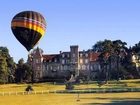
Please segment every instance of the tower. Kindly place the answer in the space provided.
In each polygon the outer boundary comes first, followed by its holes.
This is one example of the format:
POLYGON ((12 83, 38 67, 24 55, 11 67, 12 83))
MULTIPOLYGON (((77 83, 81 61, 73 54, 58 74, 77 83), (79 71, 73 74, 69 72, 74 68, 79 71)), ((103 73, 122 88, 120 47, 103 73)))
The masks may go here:
POLYGON ((79 71, 78 67, 79 63, 79 56, 78 45, 73 45, 75 46, 70 46, 70 63, 71 67, 70 65, 71 69, 70 67, 72 73, 73 71, 75 75, 75 76, 79 76, 79 71))
POLYGON ((39 48, 38 47, 34 50, 33 51, 30 55, 32 59, 30 61, 31 67, 32 65, 33 73, 33 80, 37 82, 38 81, 43 77, 42 71, 43 73, 42 69, 43 71, 42 67, 43 68, 42 62, 43 60, 42 55, 43 51, 39 48))

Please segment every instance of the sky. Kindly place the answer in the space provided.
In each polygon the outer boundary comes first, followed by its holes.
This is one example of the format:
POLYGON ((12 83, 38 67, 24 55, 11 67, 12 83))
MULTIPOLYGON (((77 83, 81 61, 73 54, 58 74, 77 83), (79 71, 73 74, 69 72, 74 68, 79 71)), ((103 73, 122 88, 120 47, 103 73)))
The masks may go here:
POLYGON ((39 42, 37 46, 44 50, 44 54, 56 54, 60 51, 70 51, 70 45, 79 45, 79 50, 86 50, 90 48, 98 41, 106 39, 115 40, 119 39, 123 41, 127 42, 128 46, 132 46, 140 41, 139 37, 140 33, 140 0, 1 0, 0 3, 1 4, 0 9, 1 13, 0 14, 0 46, 4 46, 8 48, 11 55, 16 63, 21 57, 26 61, 29 52, 17 41, 11 30, 11 21, 14 16, 18 13, 23 11, 28 10, 36 11, 42 14, 45 18, 47 23, 47 27, 46 32, 43 38, 39 42))

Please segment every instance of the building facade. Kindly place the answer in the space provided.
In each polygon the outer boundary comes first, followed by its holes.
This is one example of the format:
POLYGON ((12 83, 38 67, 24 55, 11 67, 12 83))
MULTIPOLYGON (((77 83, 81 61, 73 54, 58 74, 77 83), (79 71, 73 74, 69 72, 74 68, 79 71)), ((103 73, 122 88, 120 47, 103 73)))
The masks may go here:
POLYGON ((75 77, 79 76, 80 77, 93 79, 96 78, 97 73, 99 70, 100 69, 100 65, 97 59, 98 59, 99 53, 96 53, 92 51, 79 51, 79 47, 76 45, 72 46, 70 46, 70 50, 71 51, 63 52, 61 50, 59 54, 43 54, 43 51, 39 48, 35 49, 29 54, 28 59, 28 63, 32 66, 33 70, 33 76, 35 80, 48 79, 64 79, 69 78, 72 73, 75 77))

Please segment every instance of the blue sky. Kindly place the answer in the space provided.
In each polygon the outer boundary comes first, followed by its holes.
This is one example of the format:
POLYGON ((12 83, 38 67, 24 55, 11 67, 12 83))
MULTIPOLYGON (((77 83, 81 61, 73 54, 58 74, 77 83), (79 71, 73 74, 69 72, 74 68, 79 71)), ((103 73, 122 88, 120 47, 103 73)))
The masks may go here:
POLYGON ((45 54, 55 53, 59 53, 59 51, 69 51, 69 45, 79 45, 79 50, 86 50, 92 47, 97 41, 107 39, 115 40, 120 39, 128 43, 128 46, 132 46, 140 41, 139 37, 140 33, 140 0, 1 0, 0 3, 1 4, 0 9, 1 13, 0 14, 0 46, 5 46, 9 49, 10 53, 13 57, 16 62, 21 58, 27 59, 28 52, 26 50, 16 39, 12 33, 11 28, 11 21, 14 15, 22 11, 29 10, 40 12, 45 18, 48 24, 47 28, 46 33, 37 46, 43 49, 45 54))

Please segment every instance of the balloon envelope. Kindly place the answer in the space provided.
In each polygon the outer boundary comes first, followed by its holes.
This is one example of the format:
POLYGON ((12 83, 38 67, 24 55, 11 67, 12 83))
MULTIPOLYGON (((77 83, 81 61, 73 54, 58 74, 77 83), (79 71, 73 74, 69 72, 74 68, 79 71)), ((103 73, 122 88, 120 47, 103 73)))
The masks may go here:
POLYGON ((46 22, 44 18, 40 13, 33 11, 24 11, 22 12, 21 12, 14 16, 11 23, 11 28, 13 33, 19 42, 29 51, 36 45, 42 36, 44 36, 44 35, 46 28, 46 22))

